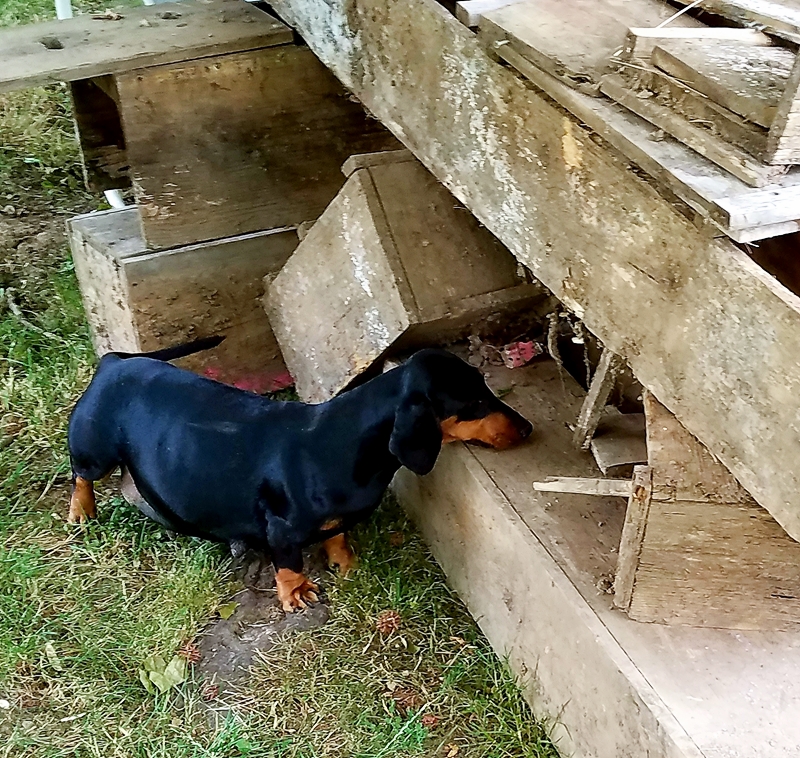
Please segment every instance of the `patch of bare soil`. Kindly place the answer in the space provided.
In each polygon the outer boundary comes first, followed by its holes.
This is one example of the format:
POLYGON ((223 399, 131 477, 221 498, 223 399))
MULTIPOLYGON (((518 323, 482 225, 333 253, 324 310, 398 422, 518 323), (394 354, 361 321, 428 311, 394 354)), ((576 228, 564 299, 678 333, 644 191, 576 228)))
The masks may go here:
POLYGON ((322 593, 319 602, 293 614, 285 614, 280 606, 275 589, 273 568, 271 562, 250 550, 240 560, 235 577, 242 587, 230 600, 236 606, 229 618, 218 618, 212 621, 201 634, 198 641, 199 655, 195 670, 203 679, 202 690, 212 709, 222 713, 228 711, 224 706, 214 707, 214 701, 234 693, 247 682, 250 667, 259 652, 266 652, 284 635, 319 627, 328 621, 329 611, 324 591, 327 570, 319 552, 306 555, 306 574, 320 585, 322 593))
POLYGON ((22 308, 37 311, 46 309, 47 280, 54 272, 62 269, 67 261, 65 221, 61 215, 44 212, 32 212, 10 205, 0 206, 0 287, 11 292, 12 299, 22 308))

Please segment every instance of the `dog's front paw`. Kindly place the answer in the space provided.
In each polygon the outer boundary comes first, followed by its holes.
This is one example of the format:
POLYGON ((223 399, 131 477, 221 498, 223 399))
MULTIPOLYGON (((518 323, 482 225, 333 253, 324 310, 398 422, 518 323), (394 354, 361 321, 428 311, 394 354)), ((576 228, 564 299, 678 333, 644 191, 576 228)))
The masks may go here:
POLYGON ((279 569, 276 575, 276 584, 278 596, 284 611, 292 614, 295 610, 307 608, 307 603, 315 603, 319 600, 317 593, 319 589, 318 585, 310 580, 301 573, 295 572, 289 569, 279 569))

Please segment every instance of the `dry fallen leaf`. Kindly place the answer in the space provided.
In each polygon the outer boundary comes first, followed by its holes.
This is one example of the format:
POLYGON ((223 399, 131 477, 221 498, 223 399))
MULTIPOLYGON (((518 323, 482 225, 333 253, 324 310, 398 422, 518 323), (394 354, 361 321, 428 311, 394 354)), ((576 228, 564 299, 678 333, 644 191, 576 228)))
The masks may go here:
POLYGON ((439 724, 440 718, 433 714, 428 713, 422 716, 421 720, 421 724, 425 727, 429 729, 433 729, 439 724))
POLYGON ((460 750, 459 746, 454 744, 450 744, 445 746, 446 753, 445 754, 445 758, 454 758, 459 754, 460 750))

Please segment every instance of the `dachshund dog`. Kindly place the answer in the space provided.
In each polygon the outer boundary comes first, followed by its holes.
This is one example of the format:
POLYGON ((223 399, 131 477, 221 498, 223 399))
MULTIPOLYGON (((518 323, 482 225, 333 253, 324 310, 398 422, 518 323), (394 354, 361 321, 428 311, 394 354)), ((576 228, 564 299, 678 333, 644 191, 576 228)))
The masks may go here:
POLYGON ((95 375, 70 416, 68 434, 73 480, 69 517, 72 523, 96 516, 93 483, 121 467, 128 488, 138 492, 137 504, 148 517, 176 532, 269 552, 276 570, 277 593, 287 613, 316 600, 317 586, 303 574, 302 548, 322 541, 329 563, 346 572, 355 561, 344 533, 374 511, 401 465, 422 476, 432 470, 443 443, 463 440, 503 449, 521 442, 533 431, 530 423, 492 393, 478 370, 444 350, 424 349, 403 364, 322 404, 276 401, 210 380, 165 362, 218 345, 223 338, 210 338, 149 354, 109 353, 102 358, 95 375))

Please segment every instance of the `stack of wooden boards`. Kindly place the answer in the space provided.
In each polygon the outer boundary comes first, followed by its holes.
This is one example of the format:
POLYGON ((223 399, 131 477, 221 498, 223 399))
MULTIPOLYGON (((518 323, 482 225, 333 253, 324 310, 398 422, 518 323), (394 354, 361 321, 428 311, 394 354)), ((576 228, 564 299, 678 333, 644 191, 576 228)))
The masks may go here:
POLYGON ((135 206, 74 218, 69 224, 73 256, 96 350, 150 351, 214 333, 227 335, 219 348, 187 359, 185 366, 256 392, 274 390, 291 382, 261 303, 264 275, 277 272, 298 245, 297 227, 318 217, 344 184, 340 166, 353 153, 397 148, 400 144, 352 98, 307 47, 296 43, 290 29, 268 14, 238 0, 185 0, 171 4, 123 10, 122 14, 86 15, 63 21, 12 28, 0 34, 5 65, 0 75, 0 92, 59 80, 69 82, 88 185, 94 190, 133 187, 135 206))
POLYGON ((673 193, 737 241, 748 241, 799 230, 800 171, 791 167, 800 162, 800 134, 798 125, 800 72, 795 51, 800 25, 800 11, 786 3, 786 14, 771 22, 762 15, 745 13, 752 0, 712 2, 714 12, 727 18, 703 16, 720 26, 708 26, 687 13, 675 17, 676 8, 660 0, 466 0, 458 4, 457 16, 474 28, 494 56, 507 63, 590 126, 673 193))

